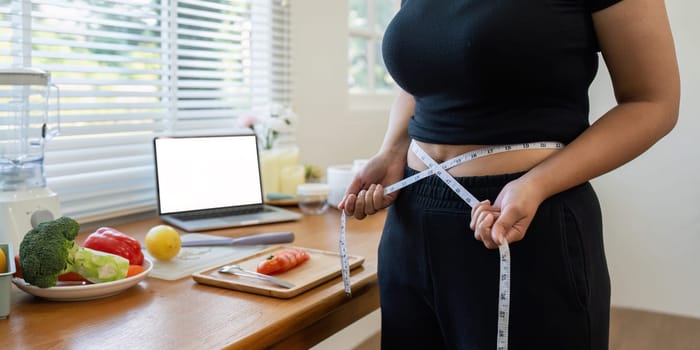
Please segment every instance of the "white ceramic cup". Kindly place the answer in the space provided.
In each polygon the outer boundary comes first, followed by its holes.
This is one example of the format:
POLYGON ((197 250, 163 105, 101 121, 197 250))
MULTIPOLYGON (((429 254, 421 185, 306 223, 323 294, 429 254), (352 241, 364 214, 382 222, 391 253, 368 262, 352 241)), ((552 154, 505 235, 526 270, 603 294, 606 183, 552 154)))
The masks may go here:
POLYGON ((357 160, 353 160, 353 165, 352 169, 354 174, 356 174, 367 164, 368 160, 369 159, 355 159, 357 160))
POLYGON ((346 191, 354 176, 353 165, 349 164, 345 164, 343 165, 333 165, 328 167, 326 175, 327 177, 327 182, 330 188, 330 193, 328 199, 330 205, 337 208, 337 207, 344 196, 346 191))

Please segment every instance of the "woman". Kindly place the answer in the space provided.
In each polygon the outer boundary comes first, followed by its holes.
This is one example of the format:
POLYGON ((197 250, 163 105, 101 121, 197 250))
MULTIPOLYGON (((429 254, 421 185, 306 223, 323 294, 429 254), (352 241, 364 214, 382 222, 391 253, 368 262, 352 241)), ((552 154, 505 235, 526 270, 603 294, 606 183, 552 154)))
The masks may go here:
POLYGON ((496 345, 499 271, 498 246, 504 240, 511 244, 512 265, 509 337, 509 349, 606 349, 608 345, 610 286, 603 245, 601 215, 597 198, 588 181, 620 166, 640 155, 674 127, 678 115, 680 87, 673 41, 663 0, 516 0, 467 1, 402 0, 402 7, 385 32, 383 50, 386 66, 401 89, 392 107, 385 138, 379 151, 355 177, 339 207, 359 220, 390 206, 379 250, 379 281, 382 312, 382 344, 384 348, 493 349, 496 345), (447 171, 480 201, 471 208, 434 175, 396 192, 383 194, 384 188, 427 167, 408 147, 412 140, 437 163, 491 145, 557 141, 566 145, 559 149, 528 149, 499 153, 468 161, 447 171), (597 71, 598 52, 605 58, 618 104, 590 125, 587 91, 597 71))

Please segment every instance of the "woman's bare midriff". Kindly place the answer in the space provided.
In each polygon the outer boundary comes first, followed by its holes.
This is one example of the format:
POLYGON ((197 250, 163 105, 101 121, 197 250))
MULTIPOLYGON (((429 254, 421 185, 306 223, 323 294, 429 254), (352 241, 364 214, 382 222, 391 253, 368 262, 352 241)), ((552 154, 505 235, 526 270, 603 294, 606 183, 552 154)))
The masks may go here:
MULTIPOLYGON (((529 170, 544 160, 558 150, 554 149, 527 149, 525 150, 518 150, 500 153, 470 160, 448 170, 451 175, 456 177, 494 175, 520 172, 529 170)), ((439 163, 468 152, 487 147, 487 145, 454 145, 432 144, 416 141, 419 146, 438 163, 439 163)), ((407 157, 407 165, 411 168, 420 171, 428 167, 410 150, 407 157)))

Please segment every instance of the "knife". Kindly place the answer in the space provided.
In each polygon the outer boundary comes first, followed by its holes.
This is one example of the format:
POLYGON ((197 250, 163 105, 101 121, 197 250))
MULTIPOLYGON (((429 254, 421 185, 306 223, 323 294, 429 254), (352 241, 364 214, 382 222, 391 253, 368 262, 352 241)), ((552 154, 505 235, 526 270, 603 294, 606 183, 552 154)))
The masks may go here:
POLYGON ((210 246, 227 245, 254 245, 265 244, 288 243, 294 241, 294 232, 274 232, 272 233, 267 233, 257 234, 236 238, 231 238, 227 237, 195 240, 182 241, 180 246, 185 247, 210 246))

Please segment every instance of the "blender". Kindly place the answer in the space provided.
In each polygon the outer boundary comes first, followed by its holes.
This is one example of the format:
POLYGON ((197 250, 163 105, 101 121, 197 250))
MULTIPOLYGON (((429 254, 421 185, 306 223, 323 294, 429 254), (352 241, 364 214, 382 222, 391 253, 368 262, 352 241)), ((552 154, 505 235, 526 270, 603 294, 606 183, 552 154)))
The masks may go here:
POLYGON ((58 87, 50 82, 50 73, 41 70, 29 68, 15 68, 11 69, 0 69, 0 242, 12 243, 18 253, 20 243, 27 232, 42 222, 49 221, 60 216, 60 204, 57 194, 49 189, 44 174, 44 149, 46 142, 58 134, 60 125, 58 87), (53 124, 49 124, 49 119, 53 119, 53 124))

